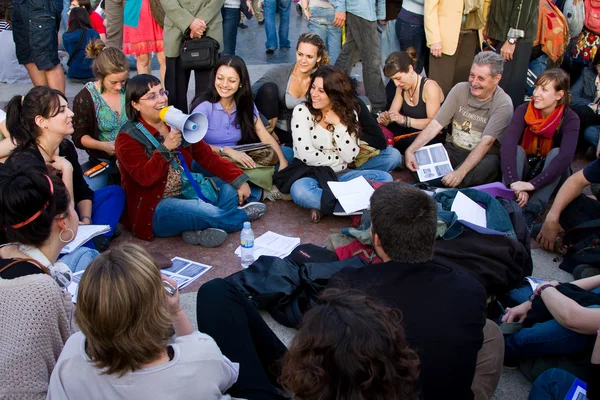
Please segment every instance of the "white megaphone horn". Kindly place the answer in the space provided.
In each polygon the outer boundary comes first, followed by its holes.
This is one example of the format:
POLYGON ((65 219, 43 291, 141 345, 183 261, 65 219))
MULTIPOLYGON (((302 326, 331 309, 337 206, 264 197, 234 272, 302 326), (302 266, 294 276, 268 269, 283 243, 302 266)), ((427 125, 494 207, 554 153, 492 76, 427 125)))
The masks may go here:
POLYGON ((198 112, 188 115, 177 109, 172 106, 164 107, 160 112, 160 119, 162 120, 170 126, 181 131, 185 141, 191 144, 196 143, 203 139, 208 129, 208 121, 206 116, 202 113, 198 112))

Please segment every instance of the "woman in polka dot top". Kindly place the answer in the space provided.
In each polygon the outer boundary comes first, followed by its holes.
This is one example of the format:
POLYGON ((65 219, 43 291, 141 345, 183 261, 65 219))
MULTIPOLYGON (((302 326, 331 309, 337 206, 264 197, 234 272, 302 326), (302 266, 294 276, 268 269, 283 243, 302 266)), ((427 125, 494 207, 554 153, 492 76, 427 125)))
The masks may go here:
MULTIPOLYGON (((358 139, 360 126, 357 113, 359 105, 353 92, 350 80, 342 70, 333 66, 321 66, 312 74, 311 83, 306 102, 298 105, 294 108, 291 123, 293 140, 294 156, 309 166, 324 166, 331 167, 341 181, 347 181, 363 175, 366 179, 382 182, 391 181, 393 177, 387 172, 371 170, 348 170, 349 165, 356 159, 360 150, 358 139)), ((320 202, 322 190, 315 178, 305 177, 296 181, 291 187, 292 198, 299 206, 312 209, 311 218, 314 223, 320 220, 320 202)))

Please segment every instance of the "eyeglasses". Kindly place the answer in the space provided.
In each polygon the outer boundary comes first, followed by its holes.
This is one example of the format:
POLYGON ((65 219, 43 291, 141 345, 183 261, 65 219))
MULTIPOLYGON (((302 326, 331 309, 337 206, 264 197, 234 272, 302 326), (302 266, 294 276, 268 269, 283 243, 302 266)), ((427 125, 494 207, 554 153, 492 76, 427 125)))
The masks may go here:
POLYGON ((167 90, 162 90, 157 93, 159 94, 153 93, 145 98, 140 98, 140 100, 147 100, 152 101, 156 100, 159 96, 164 97, 168 97, 169 91, 167 90))

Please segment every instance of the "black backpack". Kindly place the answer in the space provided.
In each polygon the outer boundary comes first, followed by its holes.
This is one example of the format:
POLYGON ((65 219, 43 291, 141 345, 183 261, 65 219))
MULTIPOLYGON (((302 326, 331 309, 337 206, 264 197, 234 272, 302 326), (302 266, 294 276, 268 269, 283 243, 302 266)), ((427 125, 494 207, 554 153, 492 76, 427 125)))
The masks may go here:
POLYGON ((581 224, 569 230, 564 234, 563 243, 567 248, 567 252, 559 268, 572 274, 575 267, 581 264, 588 264, 594 266, 600 266, 600 219, 596 219, 581 224))

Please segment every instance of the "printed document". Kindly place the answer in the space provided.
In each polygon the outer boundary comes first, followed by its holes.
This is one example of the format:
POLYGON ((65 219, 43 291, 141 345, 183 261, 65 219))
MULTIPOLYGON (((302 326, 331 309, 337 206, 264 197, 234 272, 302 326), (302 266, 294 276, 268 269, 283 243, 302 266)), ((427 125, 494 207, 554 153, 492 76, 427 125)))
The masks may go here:
MULTIPOLYGON (((256 260, 263 255, 283 258, 289 255, 300 243, 300 238, 296 237, 290 237, 278 234, 271 231, 268 231, 254 240, 254 256, 256 260)), ((241 257, 241 247, 239 247, 235 250, 235 254, 239 257, 241 257)))
POLYGON ((361 176, 346 182, 339 182, 331 181, 327 183, 336 198, 343 208, 346 213, 350 214, 360 210, 368 209, 370 205, 370 199, 374 191, 374 190, 364 177, 361 176))
POLYGON ((416 152, 414 153, 418 166, 417 174, 420 181, 424 182, 439 178, 440 178, 453 171, 447 152, 443 145, 439 143, 431 145, 424 146, 416 152))

